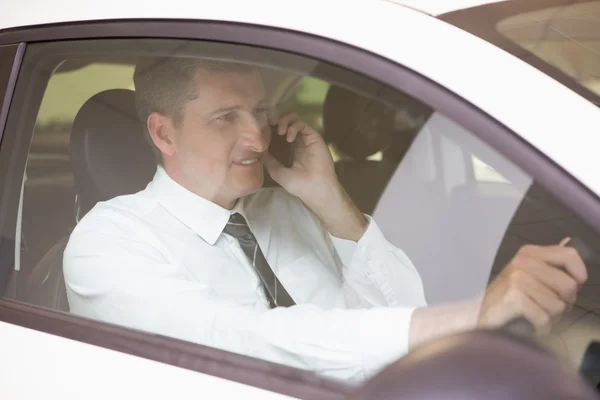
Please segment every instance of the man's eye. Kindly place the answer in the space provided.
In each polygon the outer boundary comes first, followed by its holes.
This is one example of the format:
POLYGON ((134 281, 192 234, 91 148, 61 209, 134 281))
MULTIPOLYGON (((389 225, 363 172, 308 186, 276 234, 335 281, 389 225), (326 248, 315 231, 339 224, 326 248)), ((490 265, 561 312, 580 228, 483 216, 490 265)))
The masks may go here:
POLYGON ((237 119, 237 113, 235 112, 231 112, 217 118, 217 120, 221 121, 230 122, 235 122, 237 119))
POLYGON ((258 108, 254 110, 255 115, 261 116, 266 114, 268 110, 266 107, 260 107, 262 108, 258 108))

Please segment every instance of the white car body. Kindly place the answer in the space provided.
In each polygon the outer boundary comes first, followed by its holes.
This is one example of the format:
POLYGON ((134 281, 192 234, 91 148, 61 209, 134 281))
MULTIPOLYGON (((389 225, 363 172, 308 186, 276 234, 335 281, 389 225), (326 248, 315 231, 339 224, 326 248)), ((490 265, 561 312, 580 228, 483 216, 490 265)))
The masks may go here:
MULTIPOLYGON (((28 0, 6 0, 0 14, 0 30, 17 30, 32 26, 91 21, 148 19, 225 21, 274 27, 311 34, 360 48, 400 64, 441 85, 474 105, 533 145, 596 194, 600 195, 598 152, 600 137, 596 131, 600 123, 600 109, 584 98, 533 67, 478 37, 435 18, 437 14, 491 2, 478 0, 383 1, 306 0, 296 4, 283 1, 223 0, 212 2, 173 0, 167 2, 154 0, 138 1, 109 0, 96 4, 78 0, 60 0, 52 2, 28 0), (494 71, 499 71, 511 80, 501 79, 494 71), (575 129, 571 121, 578 121, 575 129)), ((83 397, 93 399, 122 398, 199 398, 211 393, 217 398, 283 399, 287 396, 87 344, 0 322, 0 398, 5 399, 33 399, 48 397, 67 400, 83 397)))

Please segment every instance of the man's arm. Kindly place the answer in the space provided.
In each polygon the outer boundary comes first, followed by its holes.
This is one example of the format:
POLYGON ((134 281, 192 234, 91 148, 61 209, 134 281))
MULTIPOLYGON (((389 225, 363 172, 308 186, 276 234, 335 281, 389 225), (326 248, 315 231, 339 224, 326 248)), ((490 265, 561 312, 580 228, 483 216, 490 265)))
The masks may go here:
POLYGON ((325 311, 309 304, 270 310, 260 309, 253 305, 242 305, 214 295, 211 288, 188 275, 185 269, 169 263, 159 250, 160 246, 150 241, 142 227, 132 226, 122 223, 123 216, 106 212, 93 216, 87 216, 74 230, 64 256, 64 272, 70 306, 73 313, 107 322, 173 337, 308 370, 340 379, 360 381, 392 361, 404 355, 408 348, 407 335, 398 332, 408 332, 413 307, 372 310, 335 310, 325 311), (85 223, 94 218, 93 227, 85 223))
POLYGON ((314 212, 323 224, 325 229, 332 235, 338 238, 358 242, 364 234, 368 226, 368 221, 352 201, 342 186, 336 179, 336 181, 324 187, 323 190, 318 191, 312 196, 304 201, 307 206, 314 212))
POLYGON ((358 210, 337 179, 331 154, 321 135, 300 119, 296 113, 290 113, 279 117, 272 115, 270 123, 278 125, 278 134, 286 135, 289 141, 296 140, 294 164, 291 168, 282 167, 270 154, 265 154, 264 161, 270 175, 287 191, 300 199, 317 217, 321 226, 330 234, 336 251, 340 257, 343 264, 344 283, 349 289, 348 304, 353 307, 394 306, 425 306, 425 300, 420 276, 406 255, 387 241, 373 220, 369 219, 358 210))
MULTIPOLYGON (((424 304, 423 292, 418 274, 408 259, 401 251, 387 242, 379 230, 367 224, 337 180, 331 156, 321 136, 305 123, 298 119, 298 114, 292 113, 270 121, 278 124, 278 134, 287 135, 289 141, 296 139, 296 160, 292 168, 283 168, 271 156, 266 155, 266 165, 271 176, 287 190, 301 199, 319 218, 327 230, 334 236, 354 242, 369 241, 370 259, 353 256, 343 264, 349 266, 350 274, 356 277, 357 285, 370 285, 378 289, 385 298, 385 304, 370 303, 371 305, 424 304)), ((538 331, 545 331, 573 304, 578 288, 587 278, 587 271, 577 251, 572 248, 565 248, 562 244, 558 246, 524 246, 487 290, 481 299, 415 310, 410 331, 410 341, 412 345, 446 334, 472 329, 476 327, 498 327, 521 315, 533 324, 538 331)))

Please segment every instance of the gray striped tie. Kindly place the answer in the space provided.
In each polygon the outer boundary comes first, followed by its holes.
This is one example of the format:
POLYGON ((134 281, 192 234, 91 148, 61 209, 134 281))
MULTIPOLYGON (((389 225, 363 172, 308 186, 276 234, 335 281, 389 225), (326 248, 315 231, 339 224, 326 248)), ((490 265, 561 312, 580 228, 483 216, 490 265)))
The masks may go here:
POLYGON ((262 252, 254 236, 250 230, 244 217, 238 213, 232 214, 229 221, 224 229, 224 233, 228 234, 236 238, 239 242, 242 249, 253 265, 262 283, 265 294, 269 302, 270 307, 273 308, 280 306, 287 307, 295 305, 295 303, 278 279, 269 265, 262 252))

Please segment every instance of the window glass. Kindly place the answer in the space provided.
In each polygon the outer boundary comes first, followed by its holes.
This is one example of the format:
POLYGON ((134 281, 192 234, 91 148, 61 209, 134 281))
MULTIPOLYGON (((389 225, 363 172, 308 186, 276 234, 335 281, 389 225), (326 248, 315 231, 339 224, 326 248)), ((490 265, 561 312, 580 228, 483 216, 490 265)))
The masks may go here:
POLYGON ((472 155, 473 168, 474 176, 477 181, 489 182, 510 183, 509 181, 500 174, 493 168, 482 161, 478 158, 476 156, 472 155))
MULTIPOLYGON (((76 194, 73 187, 73 175, 68 153, 72 123, 81 106, 93 95, 105 90, 119 88, 132 89, 133 65, 105 62, 80 62, 65 60, 57 68, 49 79, 35 123, 34 131, 28 156, 24 186, 23 209, 21 224, 24 235, 21 245, 28 248, 22 252, 20 262, 26 265, 36 262, 56 243, 55 239, 71 229, 75 224, 75 214, 73 208, 76 194), (29 247, 29 243, 36 244, 29 247)), ((20 286, 16 289, 22 290, 20 286)))
POLYGON ((567 86, 595 104, 600 105, 600 26, 598 22, 600 15, 600 1, 596 0, 575 2, 559 0, 538 2, 516 1, 494 2, 478 7, 471 7, 443 14, 439 18, 482 38, 505 50, 567 86))
MULTIPOLYGON (((591 338, 599 334, 594 289, 598 259, 597 233, 554 199, 525 172, 452 119, 413 98, 348 70, 299 56, 257 48, 204 42, 138 39, 61 42, 32 45, 17 92, 30 96, 11 117, 14 149, 26 147, 25 153, 2 147, 0 158, 17 157, 25 173, 1 171, 2 182, 25 180, 22 213, 10 228, 22 231, 21 259, 13 268, 18 282, 17 300, 71 314, 172 337, 299 368, 351 383, 359 383, 421 342, 458 331, 499 325, 523 310, 489 299, 517 266, 509 263, 525 244, 547 251, 567 237, 587 266, 588 278, 570 312, 554 325, 546 344, 576 366, 591 338), (293 167, 287 168, 265 154, 277 137, 271 125, 284 129, 295 144, 293 167), (451 322, 426 313, 450 306, 456 314, 451 322), (414 339, 408 334, 414 321, 421 321, 414 339)), ((289 159, 284 141, 272 152, 283 164, 289 159)), ((18 215, 19 192, 11 192, 15 200, 3 208, 18 215)), ((558 279, 567 286, 574 280, 565 273, 558 279)), ((581 265, 568 265, 576 276, 581 265)))
POLYGON ((600 18, 600 2, 590 2, 572 4, 528 12, 509 17, 500 21, 496 26, 499 32, 523 48, 560 70, 597 95, 600 95, 600 26, 598 22, 600 18))

